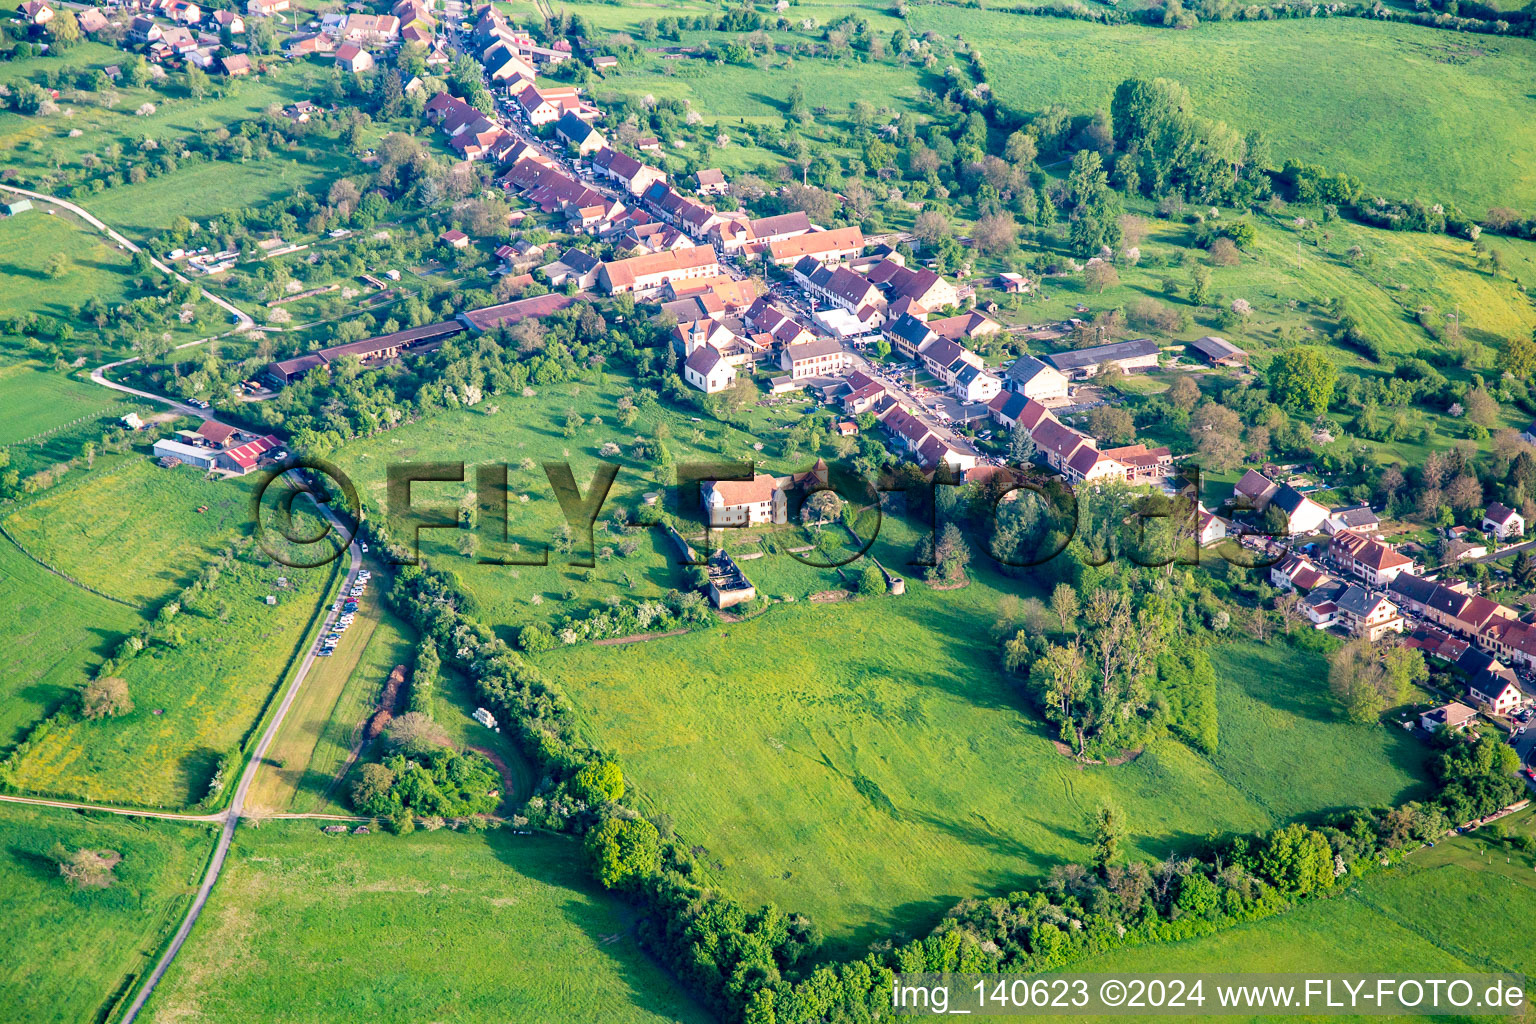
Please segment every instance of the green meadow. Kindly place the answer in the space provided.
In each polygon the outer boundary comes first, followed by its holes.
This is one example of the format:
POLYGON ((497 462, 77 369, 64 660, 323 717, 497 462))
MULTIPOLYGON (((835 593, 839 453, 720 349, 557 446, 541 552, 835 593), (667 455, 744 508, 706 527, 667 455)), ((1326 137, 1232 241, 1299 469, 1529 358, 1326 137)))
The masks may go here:
POLYGON ((94 594, 39 566, 10 541, 0 537, 0 617, 8 643, 7 668, 0 675, 0 750, 6 750, 23 738, 29 727, 63 705, 90 677, 94 669, 127 636, 143 626, 145 621, 131 608, 94 594))
POLYGON ((191 467, 163 470, 139 451, 124 457, 98 460, 96 469, 73 472, 59 485, 4 518, 5 529, 35 557, 107 594, 144 606, 154 605, 189 583, 213 554, 249 530, 252 480, 210 480, 191 467))
MULTIPOLYGON (((47 117, 0 113, 0 149, 7 151, 7 164, 46 184, 55 167, 79 167, 88 156, 105 157, 113 144, 130 153, 141 151, 146 137, 159 144, 223 127, 233 121, 258 115, 270 107, 312 98, 325 73, 319 64, 290 64, 278 58, 268 74, 216 84, 220 90, 199 100, 191 99, 179 82, 139 90, 122 83, 112 90, 118 100, 109 106, 106 93, 87 94, 72 101, 61 97, 59 113, 47 117), (138 114, 146 103, 154 106, 153 113, 138 114)), ((80 201, 85 208, 131 237, 142 237, 166 228, 175 216, 213 216, 228 208, 230 195, 240 196, 240 205, 253 206, 335 174, 349 158, 323 138, 300 150, 298 160, 285 154, 246 162, 187 163, 168 176, 115 187, 80 201)), ((123 63, 122 51, 88 42, 70 51, 64 59, 36 57, 0 65, 0 83, 12 83, 37 76, 46 68, 97 68, 123 63)))
POLYGON ((33 361, 24 360, 0 363, 0 399, 6 403, 7 413, 0 425, 0 446, 10 453, 10 464, 24 475, 80 455, 83 442, 99 438, 106 429, 120 425, 118 419, 132 410, 148 416, 151 404, 48 369, 33 361))
POLYGON ((188 942, 145 1010, 147 1022, 279 1020, 299 1024, 365 1019, 379 1023, 596 1020, 610 1024, 700 1024, 709 1019, 639 948, 629 910, 591 883, 576 844, 562 837, 516 835, 505 829, 481 835, 418 832, 410 836, 324 836, 315 822, 271 822, 237 832, 223 878, 188 942))
POLYGON ((265 714, 274 695, 288 682, 299 657, 312 640, 317 611, 335 588, 331 575, 237 560, 224 569, 216 586, 183 608, 171 626, 176 632, 173 641, 158 640, 116 670, 127 682, 135 708, 124 716, 96 721, 65 719, 39 738, 11 772, 11 783, 23 791, 78 797, 84 800, 173 809, 194 805, 205 797, 220 759, 241 747, 265 714), (276 605, 266 604, 268 594, 277 597, 276 605))
MULTIPOLYGON (((1479 833, 1415 851, 1400 864, 1352 884, 1336 896, 1270 919, 1241 925, 1207 938, 1121 950, 1074 965, 1074 970, 1109 973, 1244 972, 1393 973, 1429 977, 1442 972, 1532 974, 1536 961, 1525 924, 1536 911, 1535 860, 1479 833)), ((1514 819, 1517 832, 1530 834, 1531 814, 1514 819)), ((1378 1016, 1329 1019, 1377 1020, 1378 1016)), ((1508 1017, 1458 1018, 1504 1020, 1508 1017)))
MULTIPOLYGON (((127 252, 72 215, 37 202, 33 209, 15 217, 0 218, 0 314, 38 313, 71 323, 78 332, 94 332, 94 325, 82 323, 78 309, 93 297, 110 308, 148 295, 130 285, 131 263, 127 252), (66 258, 60 265, 49 265, 55 254, 66 258)), ((183 324, 179 308, 167 307, 156 327, 179 343, 205 336, 221 323, 221 312, 209 302, 201 301, 190 308, 194 318, 183 324)), ((115 395, 103 387, 76 382, 95 393, 98 407, 129 396, 115 395)), ((104 349, 83 344, 78 348, 93 365, 105 361, 104 349)), ((94 204, 87 201, 85 208, 94 212, 94 204)))
MULTIPOLYGON (((1248 832, 1327 809, 1413 798, 1423 788, 1423 748, 1400 731, 1341 725, 1329 704, 1320 655, 1243 643, 1216 650, 1221 747, 1211 760, 1172 740, 1158 741, 1126 765, 1083 767, 1060 755, 1021 692, 1004 676, 990 630, 1004 594, 1030 591, 974 565, 969 587, 940 593, 913 579, 905 596, 831 604, 776 605, 755 619, 628 647, 623 655, 592 645, 540 656, 536 662, 571 695, 594 742, 617 753, 649 806, 672 817, 678 833, 735 892, 813 915, 837 951, 851 952, 892 933, 920 935, 965 896, 1003 891, 1089 853, 1088 818, 1106 798, 1125 809, 1134 856, 1163 858, 1214 832, 1248 832)), ((875 554, 899 572, 910 545, 880 542, 875 554)))
MULTIPOLYGON (((525 624, 596 610, 608 597, 653 598, 686 583, 675 547, 656 529, 617 535, 607 522, 617 510, 637 508, 643 494, 660 488, 654 466, 633 456, 633 440, 639 435, 654 437, 660 423, 675 462, 755 461, 772 464, 776 471, 807 467, 818 453, 805 452, 786 459, 781 442, 788 428, 813 409, 803 402, 753 408, 749 413, 750 433, 692 415, 685 409, 659 406, 626 429, 619 424, 616 402, 627 379, 609 374, 604 384, 571 383, 541 388, 534 397, 494 396, 473 409, 441 412, 374 437, 350 442, 333 458, 354 480, 365 502, 386 511, 386 471, 391 463, 464 461, 465 482, 423 482, 412 485, 413 506, 456 513, 462 501, 477 505, 479 545, 472 556, 460 551, 464 530, 421 530, 421 551, 432 563, 457 572, 481 604, 479 615, 508 636, 525 624), (568 461, 575 480, 585 495, 600 461, 621 466, 593 535, 597 556, 593 579, 551 547, 548 565, 481 565, 479 558, 539 559, 564 518, 542 466, 545 461, 568 461), (501 525, 489 507, 479 507, 474 496, 477 466, 506 463, 508 471, 507 541, 501 541, 501 525), (584 422, 571 437, 566 436, 566 414, 573 408, 584 422), (627 535, 640 544, 628 557, 617 550, 627 535), (619 444, 620 455, 600 455, 605 443, 619 444)), ((824 580, 799 596, 834 585, 824 580)))
POLYGON ((1348 18, 1211 23, 1186 32, 1132 25, 1110 27, 1069 20, 925 4, 912 7, 908 21, 914 31, 963 36, 983 55, 991 85, 1001 99, 1029 111, 1060 102, 1079 114, 1106 109, 1117 83, 1131 76, 1174 78, 1188 87, 1198 113, 1224 120, 1241 131, 1262 130, 1271 138, 1276 158, 1294 158, 1349 173, 1388 195, 1454 202, 1475 216, 1498 204, 1527 210, 1536 204, 1536 150, 1528 70, 1536 54, 1536 41, 1467 34, 1348 18))
POLYGON ((213 844, 212 826, 128 818, 114 815, 85 816, 64 811, 0 803, 0 900, 6 908, 6 956, 0 958, 0 1018, 32 1024, 70 1024, 108 1019, 134 982, 150 965, 183 916, 213 844), (113 851, 121 856, 110 888, 78 890, 67 885, 51 855, 56 843, 73 850, 113 851))

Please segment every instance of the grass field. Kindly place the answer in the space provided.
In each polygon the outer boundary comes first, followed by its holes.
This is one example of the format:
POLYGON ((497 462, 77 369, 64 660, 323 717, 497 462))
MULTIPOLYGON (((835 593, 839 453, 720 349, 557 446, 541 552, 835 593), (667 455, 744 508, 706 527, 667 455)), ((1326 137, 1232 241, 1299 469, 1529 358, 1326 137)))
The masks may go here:
MULTIPOLYGON (((563 517, 540 462, 569 460, 576 483, 586 492, 598 461, 615 461, 621 467, 594 532, 597 549, 616 548, 622 539, 605 525, 615 510, 636 507, 642 493, 658 488, 652 465, 631 457, 630 442, 637 435, 653 436, 662 421, 671 433, 666 442, 677 464, 693 461, 744 460, 803 470, 817 453, 805 452, 792 461, 778 459, 785 430, 812 410, 807 404, 786 404, 752 409, 750 435, 714 421, 698 421, 683 409, 658 408, 629 428, 619 426, 615 404, 625 379, 610 375, 606 385, 567 384, 540 389, 537 397, 499 396, 474 410, 439 413, 378 436, 349 443, 335 458, 375 508, 385 509, 386 467, 394 462, 463 460, 467 466, 465 483, 416 483, 411 491, 416 508, 454 508, 474 491, 476 466, 497 463, 509 464, 508 537, 522 546, 518 552, 491 537, 500 526, 482 509, 479 532, 483 540, 474 559, 459 553, 457 531, 423 530, 420 550, 435 563, 458 573, 483 606, 478 614, 508 637, 524 624, 595 610, 611 594, 630 598, 655 597, 684 583, 676 552, 658 530, 633 534, 640 546, 633 555, 599 558, 594 583, 583 580, 584 569, 570 566, 565 557, 551 549, 548 566, 477 564, 476 557, 538 557, 563 517), (587 423, 572 437, 564 437, 563 422, 568 408, 575 408, 587 423), (600 446, 610 440, 623 446, 622 456, 598 456, 600 446), (627 571, 635 587, 625 587, 620 579, 627 571), (764 450, 753 449, 759 438, 764 450)), ((824 580, 798 593, 803 597, 830 584, 824 580)))
POLYGON ((208 826, 131 819, 112 815, 88 817, 69 812, 0 804, 0 899, 6 907, 6 956, 0 958, 0 1019, 31 1024, 73 1024, 106 1019, 107 1011, 126 991, 132 979, 145 970, 178 923, 214 842, 208 826), (115 870, 117 884, 102 890, 69 889, 49 854, 57 842, 70 849, 114 850, 123 857, 115 870))
POLYGON ((625 910, 589 883, 579 850, 567 839, 496 831, 483 836, 418 832, 412 836, 324 837, 314 823, 290 822, 237 832, 225 875, 185 948, 146 1009, 148 1022, 280 1020, 297 1024, 363 1019, 380 1023, 583 1020, 630 1024, 709 1020, 639 949, 625 910))
POLYGON ((237 561, 224 570, 217 588, 180 613, 182 643, 173 649, 156 643, 118 670, 128 684, 135 708, 122 717, 95 722, 75 721, 54 728, 23 757, 13 773, 14 785, 23 790, 149 807, 180 808, 203 800, 220 757, 239 746, 264 712, 270 698, 291 675, 296 656, 309 641, 308 627, 320 601, 325 601, 333 586, 328 575, 237 561), (274 607, 263 601, 268 594, 281 596, 274 607), (286 589, 277 584, 279 576, 290 579, 286 589))
POLYGON ((0 672, 0 750, 20 741, 29 726, 51 713, 89 679, 90 672, 128 635, 143 627, 144 621, 134 610, 82 589, 39 566, 9 541, 0 537, 0 616, 9 647, 5 670, 0 672))
MULTIPOLYGON (((37 202, 33 210, 14 217, 0 218, 0 314, 35 312, 72 323, 81 339, 76 349, 99 363, 104 349, 87 347, 96 327, 78 317, 75 310, 93 297, 110 308, 149 294, 130 287, 130 255, 73 215, 37 202), (49 274, 47 263, 58 253, 68 259, 57 276, 49 274)), ((156 330, 168 332, 176 344, 208 335, 220 321, 220 312, 210 303, 201 300, 193 308, 194 319, 182 324, 178 308, 168 306, 156 330)), ((99 404, 105 404, 111 396, 107 389, 93 386, 99 404)), ((84 207, 95 213, 89 200, 84 207)))
MULTIPOLYGON (((653 808, 672 815, 684 840, 705 846, 704 861, 720 871, 733 891, 813 914, 834 947, 847 952, 894 931, 920 935, 958 898, 1003 890, 1056 864, 1088 857, 1087 818, 1105 798, 1124 807, 1136 854, 1163 857, 1217 830, 1248 831, 1322 809, 1410 798, 1420 790, 1422 750, 1399 731, 1339 725, 1327 705, 1320 658, 1312 654, 1239 646, 1218 655, 1220 749, 1212 762, 1174 741, 1162 741, 1125 766, 1081 768, 1054 751, 1046 730, 1002 672, 988 630, 997 613, 1001 582, 980 569, 970 587, 939 593, 914 580, 906 596, 842 604, 777 606, 758 619, 614 651, 592 646, 541 656, 538 663, 572 695, 594 740, 615 750, 653 808)), ((908 549, 882 543, 875 550, 887 565, 900 566, 908 549)))
POLYGON ((96 469, 76 472, 63 483, 5 518, 5 528, 37 558, 104 592, 139 605, 151 606, 187 585, 210 557, 250 528, 251 480, 210 480, 190 467, 163 470, 139 451, 122 458, 98 460, 96 469))
POLYGON ((100 437, 106 428, 118 425, 117 419, 130 411, 147 412, 149 403, 51 371, 32 361, 0 362, 0 400, 6 404, 7 413, 0 425, 0 446, 10 451, 11 465, 24 474, 79 456, 82 442, 100 437))
POLYGON ((372 710, 372 699, 396 664, 411 664, 412 650, 400 634, 399 622, 384 610, 376 585, 360 604, 357 616, 332 656, 315 662, 251 788, 248 801, 253 806, 279 811, 310 811, 327 792, 351 747, 356 732, 372 710))
MULTIPOLYGON (((61 113, 49 118, 0 113, 0 147, 8 152, 8 166, 46 180, 56 163, 66 168, 79 166, 88 153, 103 157, 110 144, 134 153, 144 138, 166 141, 222 127, 233 121, 257 115, 273 104, 282 105, 313 97, 324 73, 318 65, 277 61, 271 74, 224 83, 223 93, 194 101, 177 83, 162 90, 117 87, 118 103, 109 108, 99 94, 61 105, 61 113), (155 112, 142 117, 135 113, 145 102, 155 105, 155 112)), ((228 208, 228 196, 239 194, 241 205, 255 205, 336 172, 349 158, 323 139, 300 151, 300 160, 285 154, 245 163, 216 162, 185 165, 171 174, 136 185, 122 185, 81 201, 84 207, 133 238, 165 228, 177 214, 197 218, 217 214, 228 208)), ((11 62, 0 70, 0 82, 12 82, 36 76, 46 66, 88 68, 122 63, 121 50, 86 42, 70 52, 64 61, 41 57, 11 62)))
POLYGON ((1291 157, 1357 175, 1370 187, 1394 195, 1453 201, 1476 216, 1492 205, 1536 206, 1536 149, 1531 131, 1533 108, 1527 72, 1536 50, 1531 39, 1456 35, 1433 29, 1344 18, 1208 24, 1184 32, 1129 26, 1106 27, 1075 21, 935 6, 914 6, 908 18, 913 30, 962 35, 984 55, 991 84, 1002 100, 1030 111, 1061 102, 1079 114, 1107 108, 1114 88, 1127 76, 1170 77, 1188 86, 1198 113, 1226 121, 1241 131, 1262 130, 1271 137, 1276 158, 1291 157))
MULTIPOLYGON (((1510 277, 1492 276, 1478 260, 1470 242, 1445 236, 1383 231, 1336 220, 1325 226, 1327 237, 1297 229, 1282 218, 1256 217, 1257 239, 1236 265, 1212 267, 1212 306, 1225 307, 1237 298, 1248 301, 1255 309, 1250 326, 1234 339, 1255 355, 1264 356, 1287 346, 1281 332, 1288 327, 1307 333, 1333 329, 1322 307, 1330 298, 1339 297, 1389 359, 1416 356, 1435 344, 1416 320, 1416 311, 1427 306, 1445 316, 1460 311, 1465 336, 1486 346, 1488 357, 1511 335, 1527 334, 1536 323, 1536 308, 1510 277), (1358 245, 1366 257, 1352 264, 1346 254, 1358 245)), ((1079 302, 1094 311, 1126 306, 1145 297, 1194 311, 1185 301, 1191 273, 1177 265, 1192 248, 1192 229, 1182 224, 1147 217, 1148 234, 1140 247, 1144 257, 1165 256, 1174 266, 1120 267, 1120 283, 1101 292, 1088 288, 1079 274, 1046 279, 1042 295, 1028 301, 1012 319, 1029 322, 1068 316, 1079 302), (1168 296, 1161 285, 1170 279, 1182 289, 1176 299, 1168 296)), ((1498 239, 1507 264, 1516 278, 1536 284, 1536 244, 1498 239)), ((1334 347, 1339 363, 1360 368, 1372 365, 1362 353, 1334 347)), ((1190 340, 1221 329, 1215 324, 1195 322, 1185 334, 1168 338, 1172 342, 1190 340)))
MULTIPOLYGON (((1474 837, 1459 837, 1414 853, 1402 864, 1357 883, 1338 896, 1271 919, 1238 926, 1208 938, 1118 951, 1074 965, 1074 971, 1135 973, 1218 972, 1269 972, 1390 973, 1432 976, 1438 972, 1531 974, 1536 965, 1526 926, 1536 909, 1532 858, 1474 837)), ((1532 819, 1528 812, 1517 819, 1519 830, 1529 833, 1532 819)), ((1381 1017, 1347 1018, 1378 1021, 1381 1017)))

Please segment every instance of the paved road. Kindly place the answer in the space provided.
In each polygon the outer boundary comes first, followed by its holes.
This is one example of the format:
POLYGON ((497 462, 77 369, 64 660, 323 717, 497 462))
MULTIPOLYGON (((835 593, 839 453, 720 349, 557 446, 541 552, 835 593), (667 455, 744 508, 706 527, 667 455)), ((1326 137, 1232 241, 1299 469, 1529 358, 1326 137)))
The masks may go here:
MULTIPOLYGON (((7 185, 0 185, 0 190, 26 196, 68 210, 98 230, 127 251, 137 253, 141 248, 78 205, 57 197, 7 185)), ((225 310, 235 318, 238 330, 251 328, 255 323, 247 314, 228 301, 204 289, 203 294, 209 301, 225 310)), ((193 283, 185 276, 173 268, 150 255, 150 262, 158 270, 184 283, 193 283)))
MULTIPOLYGON (((131 357, 102 365, 92 370, 90 375, 93 382, 113 390, 169 405, 183 415, 189 415, 205 420, 211 419, 214 415, 213 409, 201 409, 185 402, 127 386, 110 380, 105 377, 106 372, 119 366, 138 361, 138 357, 131 357)), ((192 345, 200 344, 207 339, 186 343, 192 345)))
MULTIPOLYGON (((225 815, 223 828, 201 885, 181 925, 121 1019, 121 1024, 132 1024, 184 943, 205 906, 224 863, 254 777, 317 657, 315 646, 311 643, 293 681, 259 740, 239 780, 229 808, 225 815)), ((355 537, 348 547, 350 562, 342 592, 350 588, 362 566, 361 552, 355 537)), ((323 504, 319 509, 337 530, 346 533, 346 529, 332 510, 323 504)), ((339 613, 334 606, 328 613, 321 629, 321 635, 339 613)))

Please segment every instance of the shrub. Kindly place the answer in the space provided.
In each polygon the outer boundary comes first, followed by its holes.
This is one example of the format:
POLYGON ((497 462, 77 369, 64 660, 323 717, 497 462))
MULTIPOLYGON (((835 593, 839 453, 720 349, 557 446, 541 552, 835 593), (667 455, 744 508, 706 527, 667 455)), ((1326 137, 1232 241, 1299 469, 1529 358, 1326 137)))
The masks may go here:
POLYGON ((86 718, 94 720, 110 717, 119 717, 132 711, 134 706, 129 693, 126 681, 120 677, 109 676, 96 679, 88 683, 82 693, 82 712, 86 718))

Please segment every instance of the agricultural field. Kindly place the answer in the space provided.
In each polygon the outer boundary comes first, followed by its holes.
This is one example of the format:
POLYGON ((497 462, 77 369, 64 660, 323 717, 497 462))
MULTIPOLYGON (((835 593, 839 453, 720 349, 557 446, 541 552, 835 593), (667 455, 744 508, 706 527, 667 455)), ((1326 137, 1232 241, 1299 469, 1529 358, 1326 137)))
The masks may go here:
MULTIPOLYGON (((93 297, 109 308, 150 294, 132 287, 130 255, 89 225, 69 213, 34 200, 34 209, 15 217, 0 217, 0 315, 33 312, 68 322, 84 333, 95 329, 79 320, 79 308, 93 297)), ((184 310, 170 308, 157 326, 178 344, 205 336, 221 323, 222 313, 209 302, 188 303, 184 310)), ((81 348, 93 365, 104 360, 102 347, 81 348)), ((106 389, 92 386, 103 405, 112 397, 106 389)), ((0 193, 8 201, 13 197, 10 193, 0 193)))
POLYGON ((189 583, 211 556, 250 530, 250 501, 255 480, 211 480, 192 468, 161 469, 141 450, 124 457, 100 459, 95 469, 74 472, 60 485, 4 517, 5 529, 36 558, 103 592, 141 606, 152 606, 189 583))
POLYGON ((213 842, 212 826, 104 815, 88 815, 0 803, 0 897, 6 906, 8 955, 0 960, 0 1012, 7 1020, 67 1024, 106 1019, 171 934, 189 902, 213 842), (74 850, 112 851, 119 855, 114 884, 104 889, 74 889, 66 883, 53 856, 56 844, 74 850), (21 950, 37 951, 39 955, 20 957, 21 950))
MULTIPOLYGON (((635 645, 622 656, 591 646, 540 656, 537 663, 573 697, 594 740, 617 753, 648 804, 672 816, 680 836, 707 849, 701 858, 749 898, 812 914, 838 952, 853 952, 881 936, 921 933, 964 896, 1004 891, 1061 863, 1087 857, 1088 816, 1107 797, 1124 808, 1135 855, 1161 858, 1213 832, 1254 830, 1324 809, 1415 798, 1424 784, 1423 747, 1399 731, 1343 726, 1329 707, 1322 658, 1306 652, 1243 645, 1218 648, 1220 746, 1211 760, 1172 740, 1161 740, 1128 764, 1083 768, 1059 754, 1022 694, 1003 675, 990 631, 1004 592, 1029 593, 972 564, 974 581, 962 590, 938 592, 911 580, 906 596, 846 603, 777 605, 756 619, 635 645), (807 648, 806 635, 838 638, 807 648)), ((874 553, 899 572, 911 538, 888 520, 874 553)))
MULTIPOLYGON (((1234 927, 1208 938, 1115 951, 1074 965, 1074 971, 1134 973, 1225 972, 1240 964, 1242 970, 1255 972, 1406 973, 1425 975, 1435 972, 1530 974, 1536 962, 1526 936, 1517 924, 1536 912, 1536 888, 1532 882, 1536 861, 1479 832, 1416 851, 1400 864, 1350 885, 1343 893, 1280 916, 1234 927), (1433 920, 1426 920, 1426 908, 1433 908, 1433 920)), ((1528 812, 1508 823, 1517 834, 1530 834, 1533 818, 1528 812)))
POLYGON ((146 1008, 145 1020, 157 1024, 192 1019, 209 1022, 278 1019, 299 1023, 365 1019, 380 1022, 594 1019, 615 1024, 701 1024, 708 1019, 639 948, 628 912, 589 882, 576 847, 564 837, 514 835, 506 828, 481 835, 418 832, 411 836, 323 836, 314 822, 273 822, 238 833, 221 883, 181 955, 146 1008))
MULTIPOLYGON (((162 142, 201 133, 262 112, 275 103, 280 106, 313 97, 325 75, 319 65, 289 64, 277 58, 269 74, 218 84, 219 91, 195 101, 178 80, 137 90, 123 81, 109 91, 61 100, 58 115, 26 117, 8 112, 0 113, 0 147, 8 152, 8 165, 30 176, 47 176, 55 166, 76 167, 89 155, 105 157, 110 146, 137 151, 145 138, 162 142), (154 105, 154 113, 137 113, 146 104, 154 105), (109 107, 108 94, 116 97, 109 107)), ((227 208, 228 196, 237 190, 243 205, 255 205, 336 172, 346 155, 319 144, 298 163, 276 158, 239 163, 187 164, 169 175, 135 185, 124 184, 83 201, 81 205, 132 238, 139 239, 166 227, 175 216, 211 216, 227 208)), ((36 57, 0 65, 0 83, 8 84, 35 78, 46 70, 99 68, 123 62, 122 50, 85 42, 62 58, 36 57)))
POLYGON ((0 401, 6 403, 7 415, 0 423, 0 446, 10 454, 10 465, 25 476, 36 470, 80 456, 83 442, 99 438, 105 429, 119 425, 118 418, 130 412, 149 415, 150 403, 55 372, 34 361, 23 359, 0 362, 0 401))
POLYGON ((1108 27, 1076 21, 934 5, 913 7, 908 20, 913 33, 961 34, 984 56, 990 81, 1002 100, 1030 112, 1058 102, 1079 114, 1107 108, 1115 85, 1131 76, 1175 78, 1188 87, 1199 114, 1228 121, 1238 131, 1262 130, 1271 138, 1275 155, 1350 173, 1384 194, 1454 203, 1477 217, 1489 206, 1536 206, 1536 162, 1527 71, 1536 54, 1536 43, 1529 39, 1455 35, 1432 29, 1345 18, 1204 24, 1191 31, 1170 31, 1134 25, 1108 27))
POLYGON ((9 645, 6 670, 0 673, 0 750, 8 751, 34 725, 69 700, 124 637, 143 627, 145 621, 133 608, 88 591, 38 565, 10 541, 0 537, 0 616, 9 645))
MULTIPOLYGON (((1510 239, 1493 240, 1503 252, 1511 273, 1494 275, 1467 241, 1446 236, 1385 231, 1338 221, 1298 229, 1287 217, 1250 217, 1257 230, 1257 241, 1231 266, 1210 266, 1214 307, 1225 307, 1238 298, 1250 302, 1254 311, 1248 326, 1232 339, 1259 358, 1277 352, 1301 338, 1333 328, 1322 306, 1337 296, 1379 345, 1385 358, 1401 359, 1419 355, 1434 342, 1414 318, 1420 309, 1433 309, 1442 320, 1460 315, 1463 333, 1489 356, 1510 336, 1529 333, 1536 324, 1536 308, 1520 283, 1536 284, 1536 244, 1510 239), (1349 257, 1356 246, 1361 257, 1349 257)), ((1019 309, 1005 314, 1011 321, 1033 322, 1070 316, 1079 302, 1094 311, 1127 307, 1139 299, 1150 298, 1195 312, 1185 298, 1191 275, 1185 258, 1206 259, 1193 245, 1190 226, 1148 216, 1140 266, 1119 268, 1119 283, 1099 292, 1077 275, 1046 278, 1040 295, 1018 302, 1019 309), (1168 294, 1165 281, 1179 286, 1177 295, 1168 294)), ((1333 351, 1340 365, 1370 368, 1366 355, 1341 346, 1333 351)), ((1168 338, 1175 343, 1222 331, 1215 322, 1195 322, 1185 335, 1168 338)))
POLYGON ((288 682, 297 660, 312 639, 316 617, 334 590, 335 577, 328 573, 300 571, 238 559, 224 567, 217 585, 181 608, 169 641, 156 641, 117 670, 128 686, 135 708, 124 716, 96 721, 65 719, 36 741, 10 774, 12 783, 20 790, 155 808, 177 809, 194 805, 210 794, 210 783, 222 758, 242 760, 238 755, 275 694, 288 682), (268 594, 277 597, 276 605, 266 604, 268 594))

